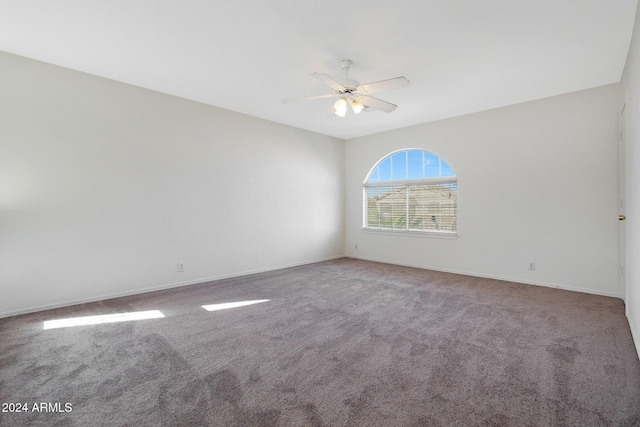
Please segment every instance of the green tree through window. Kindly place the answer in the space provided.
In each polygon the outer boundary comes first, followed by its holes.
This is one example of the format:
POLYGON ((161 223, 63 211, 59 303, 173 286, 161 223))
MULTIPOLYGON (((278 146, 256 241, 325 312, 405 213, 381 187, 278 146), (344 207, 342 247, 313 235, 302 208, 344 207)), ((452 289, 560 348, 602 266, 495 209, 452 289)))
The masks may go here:
POLYGON ((364 205, 363 226, 368 229, 405 230, 447 233, 457 233, 457 178, 455 173, 446 161, 434 154, 421 150, 402 150, 391 154, 380 160, 371 171, 363 185, 364 205))

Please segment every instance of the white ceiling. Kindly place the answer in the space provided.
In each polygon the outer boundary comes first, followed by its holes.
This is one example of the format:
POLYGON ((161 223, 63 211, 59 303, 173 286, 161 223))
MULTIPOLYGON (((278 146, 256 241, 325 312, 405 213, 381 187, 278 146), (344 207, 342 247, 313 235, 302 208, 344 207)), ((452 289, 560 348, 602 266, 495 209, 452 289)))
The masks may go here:
POLYGON ((187 0, 0 0, 0 50, 305 129, 345 139, 613 83, 620 81, 632 33, 637 0, 268 0, 187 0), (330 93, 330 89, 308 74, 314 72, 327 73, 340 80, 343 76, 340 60, 347 58, 355 61, 349 76, 364 83, 405 75, 412 87, 374 95, 399 105, 391 114, 375 111, 354 116, 350 110, 346 118, 326 118, 334 100, 327 99, 284 105, 282 99, 330 93))

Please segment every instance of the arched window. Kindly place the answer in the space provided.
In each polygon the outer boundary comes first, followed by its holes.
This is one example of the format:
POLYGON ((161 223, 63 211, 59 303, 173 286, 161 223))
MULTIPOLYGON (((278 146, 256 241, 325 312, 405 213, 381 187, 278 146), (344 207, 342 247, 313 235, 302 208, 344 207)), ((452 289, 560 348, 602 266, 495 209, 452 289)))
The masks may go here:
POLYGON ((434 154, 423 150, 411 149, 394 152, 380 160, 371 170, 363 185, 364 203, 363 226, 367 229, 433 232, 451 234, 457 234, 457 176, 448 163, 434 154))

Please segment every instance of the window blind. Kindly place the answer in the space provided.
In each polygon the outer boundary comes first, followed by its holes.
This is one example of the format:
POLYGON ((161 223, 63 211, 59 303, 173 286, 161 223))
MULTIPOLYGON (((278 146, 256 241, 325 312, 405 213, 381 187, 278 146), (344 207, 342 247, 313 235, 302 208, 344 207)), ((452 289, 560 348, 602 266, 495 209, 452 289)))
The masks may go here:
POLYGON ((445 232, 457 233, 457 183, 455 179, 444 179, 414 180, 383 185, 368 183, 364 185, 364 205, 366 211, 363 216, 365 220, 364 227, 373 229, 406 230, 445 232))

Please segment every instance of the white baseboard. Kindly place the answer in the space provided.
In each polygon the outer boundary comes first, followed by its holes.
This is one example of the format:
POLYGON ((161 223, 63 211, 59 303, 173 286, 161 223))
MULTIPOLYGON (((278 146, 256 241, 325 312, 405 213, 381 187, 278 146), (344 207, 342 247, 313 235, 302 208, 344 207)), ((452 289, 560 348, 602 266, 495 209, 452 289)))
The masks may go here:
POLYGON ((345 257, 383 263, 403 266, 422 269, 469 276, 485 278, 517 283, 546 287, 597 295, 617 298, 621 298, 617 294, 576 287, 567 286, 558 284, 533 281, 528 281, 517 278, 512 278, 501 276, 478 273, 459 270, 451 270, 428 266, 423 266, 406 263, 391 262, 391 261, 365 257, 357 257, 350 254, 345 257))
POLYGON ((109 294, 104 294, 88 298, 84 298, 64 301, 5 312, 0 313, 0 319, 19 315, 42 311, 105 300, 163 290, 230 278, 277 270, 320 262, 343 258, 346 256, 339 255, 318 259, 270 267, 227 274, 216 276, 200 278, 187 281, 163 284, 144 288, 135 289, 128 291, 109 294))
MULTIPOLYGON (((111 294, 104 294, 93 297, 63 301, 51 304, 31 307, 0 313, 1 318, 81 304, 145 293, 197 284, 207 282, 277 270, 347 257, 350 258, 383 263, 463 275, 468 276, 479 277, 518 283, 554 288, 603 296, 621 298, 617 295, 580 288, 548 283, 524 281, 520 279, 456 270, 451 270, 389 261, 365 257, 358 257, 350 255, 341 255, 270 267, 259 269, 236 272, 229 274, 200 278, 187 281, 170 283, 111 294)), ((633 323, 629 321, 637 348, 640 355, 640 336, 634 334, 633 323)))

